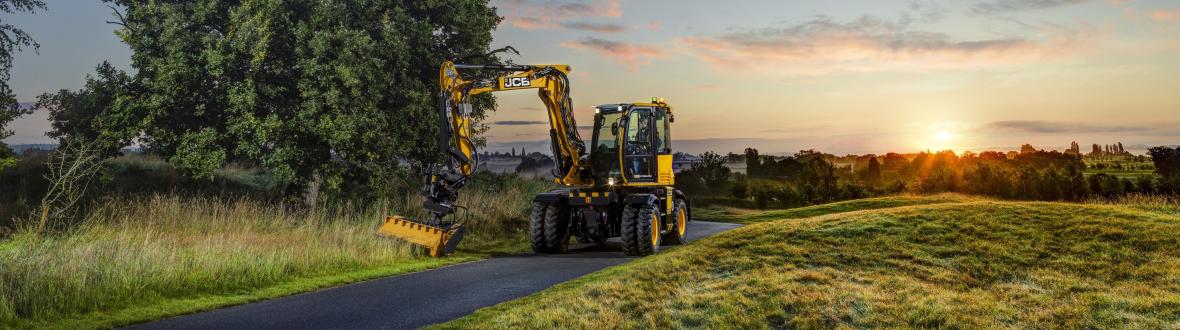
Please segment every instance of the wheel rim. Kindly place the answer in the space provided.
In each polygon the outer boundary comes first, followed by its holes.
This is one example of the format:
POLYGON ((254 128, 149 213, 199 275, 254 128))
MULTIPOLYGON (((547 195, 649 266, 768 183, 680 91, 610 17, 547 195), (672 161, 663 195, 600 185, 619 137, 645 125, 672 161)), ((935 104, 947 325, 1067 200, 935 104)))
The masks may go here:
POLYGON ((682 237, 686 234, 686 224, 687 218, 686 213, 683 209, 679 209, 677 213, 677 227, 678 235, 682 237))
POLYGON ((651 227, 651 244, 656 247, 659 243, 660 235, 660 231, 658 225, 659 223, 657 214, 653 214, 650 220, 651 222, 650 229, 651 227))

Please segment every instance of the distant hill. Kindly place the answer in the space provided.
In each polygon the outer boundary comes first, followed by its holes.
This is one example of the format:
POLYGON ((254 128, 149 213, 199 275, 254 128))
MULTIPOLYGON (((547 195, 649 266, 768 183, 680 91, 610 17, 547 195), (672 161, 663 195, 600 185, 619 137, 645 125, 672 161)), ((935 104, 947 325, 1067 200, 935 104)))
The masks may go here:
POLYGON ((7 146, 11 149, 17 154, 21 154, 27 150, 34 150, 32 149, 41 150, 55 150, 58 144, 15 144, 7 146))

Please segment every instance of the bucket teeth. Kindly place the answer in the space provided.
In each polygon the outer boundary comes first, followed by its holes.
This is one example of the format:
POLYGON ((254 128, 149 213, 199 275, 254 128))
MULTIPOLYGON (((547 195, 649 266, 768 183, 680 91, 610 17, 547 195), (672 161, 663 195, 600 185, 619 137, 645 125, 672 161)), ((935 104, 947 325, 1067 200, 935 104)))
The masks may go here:
POLYGON ((463 226, 455 225, 445 228, 425 224, 397 216, 391 216, 386 218, 384 222, 378 230, 380 235, 396 238, 428 248, 431 257, 440 257, 453 253, 464 233, 463 226))

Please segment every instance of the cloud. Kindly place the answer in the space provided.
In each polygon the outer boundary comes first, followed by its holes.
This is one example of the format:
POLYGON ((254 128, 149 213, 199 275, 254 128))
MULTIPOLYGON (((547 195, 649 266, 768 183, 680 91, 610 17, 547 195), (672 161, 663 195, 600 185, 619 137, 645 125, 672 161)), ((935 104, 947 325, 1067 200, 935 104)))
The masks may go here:
POLYGON ((504 22, 511 26, 522 29, 549 29, 565 27, 561 22, 568 19, 588 17, 621 17, 623 13, 620 0, 578 1, 531 0, 508 0, 502 2, 498 12, 504 15, 504 22))
POLYGON ((913 22, 931 23, 938 22, 945 18, 948 13, 950 13, 950 9, 943 7, 943 4, 936 0, 911 0, 907 11, 903 12, 899 20, 901 25, 907 25, 913 22))
POLYGON ((639 65, 650 63, 653 59, 666 57, 665 51, 658 47, 643 45, 639 45, 616 41, 588 37, 576 41, 562 42, 562 46, 568 48, 582 50, 588 50, 605 57, 620 64, 627 66, 629 70, 633 70, 639 65))
POLYGON ((1180 21, 1180 10, 1159 10, 1154 10, 1147 15, 1154 20, 1159 21, 1175 22, 1180 21))
POLYGON ((702 84, 694 87, 695 90, 700 91, 711 91, 715 90, 719 87, 718 86, 714 84, 702 84))
POLYGON ((647 28, 654 31, 655 30, 660 30, 663 28, 663 24, 661 22, 657 21, 652 21, 647 24, 647 28))
POLYGON ((972 11, 979 14, 988 14, 1034 10, 1046 9, 1088 2, 1090 0, 995 0, 991 1, 978 3, 972 6, 972 11))
POLYGON ((1061 28, 1046 31, 1047 35, 1037 39, 1015 37, 973 40, 958 40, 947 34, 936 32, 909 30, 904 25, 867 16, 843 24, 823 15, 809 21, 789 27, 739 31, 715 37, 692 37, 676 39, 678 44, 685 47, 688 53, 719 69, 786 73, 791 74, 818 74, 849 71, 858 72, 904 70, 965 69, 1020 64, 1071 56, 1089 49, 1092 33, 1084 29, 1073 30, 1061 28))
POLYGON ((625 31, 625 27, 617 24, 607 23, 596 23, 575 22, 571 23, 561 23, 561 26, 567 29, 576 30, 606 33, 619 33, 625 31))
POLYGON ((999 121, 990 123, 984 126, 987 129, 1008 132, 1039 133, 1118 133, 1154 131, 1154 127, 1127 126, 1107 125, 1094 125, 1079 123, 1044 121, 1035 121, 1016 120, 1012 121, 999 121))
POLYGON ((531 106, 524 106, 524 107, 517 108, 522 111, 539 111, 543 110, 539 107, 531 106))
POLYGON ((493 122, 494 125, 509 126, 537 125, 548 124, 544 121, 530 121, 510 120, 507 121, 497 121, 493 122))

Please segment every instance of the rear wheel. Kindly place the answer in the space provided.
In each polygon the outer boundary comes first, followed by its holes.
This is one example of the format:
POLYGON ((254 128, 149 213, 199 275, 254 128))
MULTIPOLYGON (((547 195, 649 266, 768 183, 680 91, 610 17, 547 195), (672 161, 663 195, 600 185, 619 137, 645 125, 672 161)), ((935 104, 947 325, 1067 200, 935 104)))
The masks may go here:
POLYGON ((547 203, 538 202, 534 202, 531 210, 529 231, 532 250, 536 253, 545 253, 549 251, 549 247, 546 243, 545 234, 545 221, 548 205, 547 203))
POLYGON ((672 222, 674 227, 665 234, 664 233, 663 241, 670 245, 679 245, 686 242, 686 230, 689 214, 686 203, 682 200, 676 200, 674 206, 675 206, 673 212, 669 216, 668 221, 672 222))
POLYGON ((548 253, 564 253, 568 250, 569 234, 568 230, 569 228, 569 207, 560 200, 548 206, 545 213, 544 234, 548 253))
POLYGON ((628 204, 624 208, 621 220, 621 237, 624 254, 629 255, 638 255, 637 240, 637 227, 636 216, 638 212, 637 208, 628 204))

